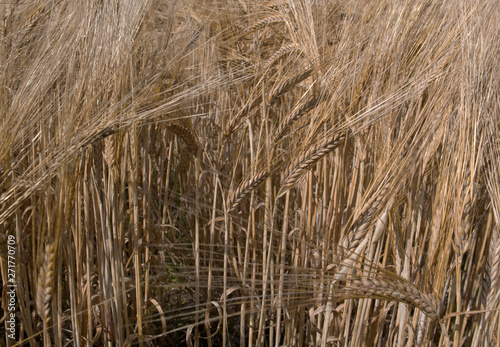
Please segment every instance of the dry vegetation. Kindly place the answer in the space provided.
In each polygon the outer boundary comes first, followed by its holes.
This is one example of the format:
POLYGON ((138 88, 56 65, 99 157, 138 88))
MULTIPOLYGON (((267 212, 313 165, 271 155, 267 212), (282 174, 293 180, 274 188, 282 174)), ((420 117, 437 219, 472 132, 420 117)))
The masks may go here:
MULTIPOLYGON (((283 0, 254 2, 249 0, 192 1, 102 1, 14 0, 0 4, 2 24, 0 35, 0 249, 2 284, 7 284, 6 237, 15 234, 17 245, 17 312, 19 345, 42 345, 333 346, 500 346, 500 198, 499 99, 500 15, 498 1, 283 0)), ((3 330, 0 338, 9 343, 3 330)))

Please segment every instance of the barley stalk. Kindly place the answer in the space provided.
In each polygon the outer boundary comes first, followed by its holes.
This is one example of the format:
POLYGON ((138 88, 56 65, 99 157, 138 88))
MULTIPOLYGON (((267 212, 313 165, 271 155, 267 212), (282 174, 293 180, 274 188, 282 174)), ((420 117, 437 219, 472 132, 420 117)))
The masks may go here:
POLYGON ((40 6, 42 7, 37 8, 28 18, 24 24, 23 27, 23 31, 27 32, 37 25, 37 24, 41 19, 41 18, 45 16, 46 12, 46 8, 44 6, 40 6))

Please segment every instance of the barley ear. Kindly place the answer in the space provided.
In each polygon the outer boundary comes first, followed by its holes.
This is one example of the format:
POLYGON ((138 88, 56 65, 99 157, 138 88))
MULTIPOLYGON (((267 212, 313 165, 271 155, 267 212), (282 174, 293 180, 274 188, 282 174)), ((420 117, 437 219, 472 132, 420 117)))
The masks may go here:
POLYGON ((196 154, 198 149, 198 138, 194 132, 189 127, 187 123, 181 124, 181 122, 177 123, 173 122, 167 125, 167 128, 173 133, 178 136, 183 140, 186 145, 188 150, 193 154, 196 154))
POLYGON ((268 58, 264 64, 264 70, 267 70, 272 67, 273 64, 279 59, 283 56, 295 50, 300 50, 300 49, 296 44, 292 43, 291 44, 287 44, 283 45, 280 49, 275 52, 268 58))
POLYGON ((389 192, 391 181, 388 181, 382 188, 368 208, 368 210, 363 214, 360 217, 355 223, 352 229, 347 232, 342 238, 340 242, 343 249, 347 251, 351 251, 355 249, 361 242, 368 232, 370 226, 374 221, 376 214, 379 210, 381 206, 383 200, 389 192))
POLYGON ((489 309, 493 309, 497 306, 500 299, 498 295, 499 287, 499 281, 498 277, 500 274, 500 233, 498 227, 495 227, 491 236, 487 261, 486 264, 486 274, 489 280, 487 281, 488 283, 486 294, 486 307, 489 309))
POLYGON ((108 166, 109 167, 113 167, 116 161, 116 155, 115 140, 111 137, 106 137, 104 140, 104 151, 103 156, 105 161, 108 166))
POLYGON ((315 95, 317 96, 312 96, 306 100, 300 103, 280 124, 277 130, 273 140, 276 143, 284 134, 287 128, 290 126, 301 117, 306 114, 310 111, 317 107, 322 100, 322 95, 315 95))
POLYGON ((346 291, 362 297, 367 297, 382 298, 399 302, 405 303, 418 308, 428 317, 432 319, 439 319, 441 316, 441 308, 439 300, 435 296, 435 295, 423 292, 411 283, 406 283, 398 281, 392 281, 381 278, 364 278, 360 279, 356 279, 351 282, 350 286, 345 288, 346 291))
POLYGON ((249 34, 257 30, 259 30, 269 25, 278 23, 282 23, 285 21, 283 17, 281 15, 277 14, 278 15, 274 15, 270 16, 258 21, 254 24, 249 27, 245 30, 244 30, 243 34, 249 34))
MULTIPOLYGON (((278 99, 289 91, 295 86, 311 76, 314 70, 312 68, 306 70, 301 73, 286 80, 279 84, 271 94, 269 104, 271 105, 275 103, 278 99)), ((269 60, 271 60, 277 53, 281 53, 283 48, 288 48, 288 45, 281 49, 272 56, 269 60)))
POLYGON ((343 134, 327 138, 304 153, 296 160, 291 163, 287 171, 288 173, 282 184, 277 196, 281 197, 294 186, 299 179, 316 163, 326 155, 332 151, 345 141, 346 136, 343 134))
POLYGON ((263 170, 258 174, 251 179, 243 182, 237 189, 234 194, 232 194, 228 202, 228 212, 231 213, 235 211, 238 206, 244 199, 244 198, 254 190, 263 182, 270 176, 271 176, 274 170, 263 170))
POLYGON ((53 293, 53 285, 56 256, 56 250, 55 243, 46 244, 42 265, 39 272, 37 287, 36 304, 37 313, 43 320, 45 325, 49 324, 50 320, 50 306, 53 293))

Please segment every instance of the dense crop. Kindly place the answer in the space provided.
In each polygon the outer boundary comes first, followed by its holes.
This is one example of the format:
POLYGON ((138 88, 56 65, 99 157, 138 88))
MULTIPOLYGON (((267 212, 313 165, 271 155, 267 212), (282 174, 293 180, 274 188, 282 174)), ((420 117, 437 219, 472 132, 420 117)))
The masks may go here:
MULTIPOLYGON (((491 346, 500 344, 500 144, 500 14, 498 1, 381 0, 173 1, 76 1, 39 0, 0 3, 0 211, 0 261, 3 286, 8 283, 7 237, 16 236, 16 339, 30 345, 112 345, 381 346, 491 346)), ((7 330, 7 299, 1 302, 7 330)), ((6 330, 0 328, 0 338, 10 343, 6 330)))

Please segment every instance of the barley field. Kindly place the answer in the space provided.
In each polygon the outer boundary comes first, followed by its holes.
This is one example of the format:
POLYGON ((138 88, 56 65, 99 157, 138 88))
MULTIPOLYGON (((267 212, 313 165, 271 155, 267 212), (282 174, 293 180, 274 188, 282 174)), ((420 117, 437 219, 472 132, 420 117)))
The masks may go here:
POLYGON ((0 260, 2 292, 0 342, 8 346, 422 346, 500 346, 500 2, 496 0, 377 0, 218 0, 67 0, 1 1, 0 6, 0 260))

